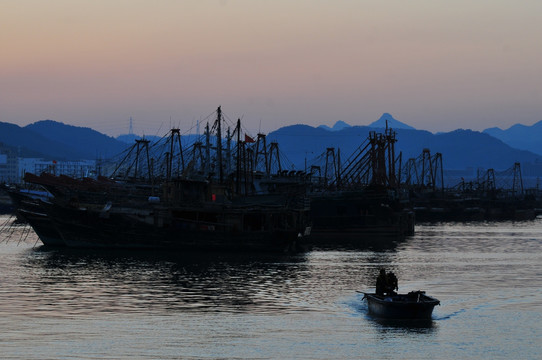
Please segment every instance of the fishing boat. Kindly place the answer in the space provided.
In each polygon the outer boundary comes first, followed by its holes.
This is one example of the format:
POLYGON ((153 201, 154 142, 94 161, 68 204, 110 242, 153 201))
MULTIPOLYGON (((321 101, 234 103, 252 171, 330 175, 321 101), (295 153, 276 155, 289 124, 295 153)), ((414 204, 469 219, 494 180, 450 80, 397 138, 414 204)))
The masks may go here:
POLYGON ((12 187, 4 186, 4 190, 8 194, 15 209, 15 213, 19 221, 28 223, 34 230, 44 245, 51 246, 64 246, 65 244, 56 228, 49 217, 45 212, 42 204, 47 203, 52 199, 52 195, 48 191, 25 189, 14 186, 12 187))
POLYGON ((439 300, 430 296, 426 295, 424 291, 414 291, 404 294, 378 295, 374 293, 364 293, 364 297, 367 301, 369 313, 377 318, 392 319, 430 319, 435 306, 440 304, 439 300))
MULTIPOLYGON (((183 148, 179 129, 173 129, 167 137, 150 147, 148 140, 136 140, 110 176, 78 179, 63 175, 26 173, 24 179, 26 183, 46 189, 53 197, 38 203, 39 222, 30 223, 38 233, 38 225, 51 224, 65 245, 71 247, 144 248, 186 250, 279 251, 295 251, 301 248, 302 238, 310 235, 309 202, 306 198, 306 176, 297 172, 283 174, 278 158, 278 145, 273 142, 269 150, 263 141, 265 136, 259 134, 258 141, 241 141, 240 119, 232 135, 228 130, 226 146, 222 146, 221 125, 223 117, 219 106, 217 111, 215 144, 211 143, 210 126, 206 126, 205 143, 197 142, 190 148, 183 148), (271 153, 279 164, 276 172, 271 165, 271 153), (261 158, 261 153, 265 154, 261 172, 257 159, 261 158), (188 164, 184 163, 186 154, 191 155, 188 164), (236 142, 236 152, 232 148, 232 142, 236 142)), ((49 239, 40 235, 44 244, 49 239)))
POLYGON ((395 164, 395 153, 396 133, 388 127, 384 133, 370 132, 368 137, 344 163, 340 159, 340 149, 335 153, 335 148, 327 148, 326 153, 317 159, 325 159, 325 163, 316 163, 310 167, 312 183, 310 195, 312 230, 310 242, 318 246, 326 247, 339 245, 349 247, 364 246, 367 238, 379 238, 381 243, 399 240, 414 233, 414 214, 407 206, 408 193, 400 190, 400 179, 395 164))
MULTIPOLYGON (((40 203, 45 214, 68 247, 147 248, 189 250, 240 250, 263 251, 294 251, 299 244, 300 237, 307 235, 305 215, 307 211, 296 206, 297 202, 292 202, 293 194, 288 198, 286 194, 271 196, 246 196, 241 199, 227 201, 211 191, 210 197, 199 201, 186 195, 190 187, 199 186, 206 188, 210 185, 203 182, 187 181, 178 181, 173 189, 163 191, 173 196, 168 198, 152 197, 144 200, 133 197, 124 202, 109 201, 105 204, 76 201, 71 197, 68 202, 64 197, 55 197, 54 201, 40 203), (172 197, 180 199, 173 202, 172 197)), ((98 193, 95 199, 100 199, 103 195, 98 193)), ((78 194, 73 189, 71 194, 78 194)))

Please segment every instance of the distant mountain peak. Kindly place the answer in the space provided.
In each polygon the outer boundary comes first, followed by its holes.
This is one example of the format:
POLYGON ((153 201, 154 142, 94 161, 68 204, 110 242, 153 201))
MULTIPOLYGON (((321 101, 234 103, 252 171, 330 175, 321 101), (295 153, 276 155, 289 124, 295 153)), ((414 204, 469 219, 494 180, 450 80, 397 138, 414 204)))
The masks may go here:
POLYGON ((341 120, 340 120, 336 122, 332 128, 333 131, 337 131, 341 130, 345 128, 351 127, 351 125, 350 125, 345 122, 341 120))
POLYGON ((379 120, 395 120, 391 114, 389 113, 383 113, 379 120))
MULTIPOLYGON (((98 157, 104 158, 113 156, 120 153, 126 149, 125 144, 95 130, 91 128, 71 125, 52 120, 41 120, 25 126, 23 129, 27 130, 71 150, 71 152, 62 155, 66 157, 82 159, 95 159, 98 157)), ((46 155, 52 153, 45 146, 38 150, 46 155)))
POLYGON ((345 122, 341 120, 339 120, 330 128, 329 126, 325 125, 318 126, 320 127, 318 128, 324 129, 330 131, 339 131, 343 129, 351 127, 351 125, 350 125, 345 122))
POLYGON ((369 127, 376 128, 386 128, 386 121, 387 123, 387 127, 395 129, 406 129, 415 130, 415 128, 408 125, 395 119, 391 114, 387 113, 383 113, 381 117, 376 121, 370 124, 369 127))
POLYGON ((531 151, 538 154, 542 154, 542 147, 540 144, 540 138, 542 134, 542 119, 532 125, 526 125, 517 123, 504 130, 498 127, 494 127, 486 129, 482 132, 500 140, 511 146, 518 149, 531 151))

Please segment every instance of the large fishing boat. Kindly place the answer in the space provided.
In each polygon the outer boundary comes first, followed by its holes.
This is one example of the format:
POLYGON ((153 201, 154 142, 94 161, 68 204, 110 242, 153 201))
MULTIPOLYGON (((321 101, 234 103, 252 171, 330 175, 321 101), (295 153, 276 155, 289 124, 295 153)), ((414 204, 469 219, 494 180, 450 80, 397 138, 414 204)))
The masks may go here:
POLYGON ((310 193, 311 203, 311 218, 313 225, 311 243, 322 247, 351 246, 357 247, 366 245, 368 239, 378 239, 381 244, 391 239, 396 240, 414 234, 414 214, 408 207, 408 197, 401 190, 396 164, 399 160, 395 156, 396 133, 387 127, 384 133, 370 132, 367 138, 343 164, 340 158, 340 148, 336 153, 334 148, 326 149, 324 164, 311 166, 313 185, 310 193))
MULTIPOLYGON (((167 151, 151 153, 148 140, 138 140, 129 151, 135 158, 126 155, 109 177, 77 179, 65 176, 25 174, 25 182, 43 187, 54 196, 50 201, 38 201, 39 208, 67 246, 78 247, 162 248, 175 249, 285 251, 300 247, 302 238, 310 234, 309 219, 309 203, 306 199, 305 177, 301 174, 272 170, 267 152, 262 172, 258 170, 258 142, 241 141, 241 129, 239 120, 233 133, 228 132, 227 145, 223 148, 221 131, 222 113, 219 106, 213 129, 217 130, 213 145, 208 124, 205 133, 206 143, 196 142, 191 149, 191 159, 185 167, 185 155, 179 129, 173 129, 165 141, 167 151), (237 134, 236 150, 230 145, 237 134)), ((40 225, 30 223, 39 235, 40 225)))

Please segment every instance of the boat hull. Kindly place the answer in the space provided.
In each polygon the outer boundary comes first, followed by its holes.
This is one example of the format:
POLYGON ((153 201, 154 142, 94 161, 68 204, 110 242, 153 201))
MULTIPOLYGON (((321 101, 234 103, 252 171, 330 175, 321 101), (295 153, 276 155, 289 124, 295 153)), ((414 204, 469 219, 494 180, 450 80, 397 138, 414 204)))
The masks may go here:
POLYGON ((64 246, 66 245, 61 235, 57 230, 50 218, 45 214, 29 210, 23 209, 19 209, 18 213, 34 230, 44 245, 49 246, 64 246))
MULTIPOLYGON (((47 208, 49 217, 60 234, 64 243, 69 247, 141 248, 160 249, 229 251, 227 250, 268 251, 282 252, 287 251, 296 251, 301 244, 299 236, 302 230, 293 228, 282 229, 265 227, 261 229, 246 230, 240 231, 229 223, 219 222, 188 221, 173 215, 171 211, 165 211, 163 215, 158 211, 143 209, 123 209, 116 212, 112 210, 107 213, 82 209, 72 209, 55 205, 51 205, 47 208)), ((267 216, 266 212, 260 212, 261 217, 267 216)), ((202 217, 212 213, 199 213, 202 217)), ((254 211, 247 216, 254 217, 254 211)))
POLYGON ((366 293, 364 298, 367 300, 369 313, 375 317, 387 319, 430 319, 435 306, 440 304, 440 301, 432 297, 428 296, 423 292, 418 291, 405 294, 400 294, 388 296, 382 296, 374 294, 370 294, 366 293))
POLYGON ((51 199, 47 192, 16 189, 6 189, 6 191, 10 197, 15 207, 17 216, 20 220, 28 223, 34 230, 44 245, 49 246, 66 246, 60 234, 49 217, 45 212, 44 208, 41 204, 46 200, 51 199))

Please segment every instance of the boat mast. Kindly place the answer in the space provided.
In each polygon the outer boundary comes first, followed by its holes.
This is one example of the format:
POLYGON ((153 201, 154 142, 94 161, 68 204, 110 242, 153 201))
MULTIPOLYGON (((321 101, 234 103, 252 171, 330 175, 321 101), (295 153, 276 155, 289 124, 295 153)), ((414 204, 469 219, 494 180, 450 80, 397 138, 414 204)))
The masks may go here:
POLYGON ((342 170, 341 163, 341 155, 340 148, 337 148, 337 169, 336 178, 337 188, 340 188, 342 184, 341 183, 341 174, 342 170))
POLYGON ((227 128, 227 133, 226 140, 227 138, 226 151, 226 165, 225 167, 227 176, 229 176, 231 172, 231 139, 232 135, 230 132, 230 127, 227 128))
POLYGON ((174 142, 175 134, 179 132, 179 129, 171 129, 170 140, 170 150, 168 159, 167 176, 167 181, 171 180, 172 176, 173 168, 173 160, 174 146, 174 142))
POLYGON ((266 140, 266 135, 261 133, 258 133, 257 138, 254 159, 254 169, 256 172, 259 168, 259 158, 261 154, 263 157, 263 161, 264 173, 268 175, 270 171, 269 166, 267 149, 266 140))
POLYGON ((240 138, 241 124, 240 119, 238 119, 236 128, 233 133, 237 132, 237 144, 236 142, 237 152, 236 173, 236 193, 239 194, 240 192, 240 187, 241 165, 241 142, 240 138))
POLYGON ((181 162, 180 164, 181 166, 179 170, 179 176, 181 175, 185 168, 184 156, 183 151, 181 139, 180 129, 177 129, 177 137, 179 149, 180 161, 181 162))
POLYGON ((217 110, 217 118, 216 122, 217 128, 217 157, 219 172, 219 183, 222 184, 223 182, 223 178, 222 157, 222 149, 221 128, 221 119, 222 115, 221 108, 220 105, 217 110))
POLYGON ((210 176, 210 136, 209 123, 207 123, 205 129, 206 144, 205 149, 205 172, 206 176, 210 176))

